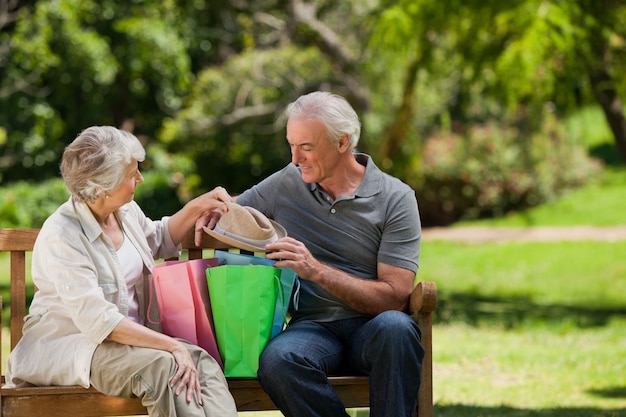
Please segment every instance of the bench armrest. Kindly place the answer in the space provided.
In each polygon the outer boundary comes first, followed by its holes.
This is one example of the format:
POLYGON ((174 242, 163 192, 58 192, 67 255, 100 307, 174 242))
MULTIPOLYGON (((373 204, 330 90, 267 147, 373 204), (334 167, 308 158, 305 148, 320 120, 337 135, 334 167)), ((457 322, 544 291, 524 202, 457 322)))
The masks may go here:
POLYGON ((410 296, 409 305, 409 314, 417 320, 418 313, 431 313, 435 311, 437 300, 437 288, 435 282, 425 281, 417 284, 410 296))
POLYGON ((409 313, 418 324, 422 332, 421 339, 421 343, 425 351, 425 353, 422 364, 422 381, 419 391, 418 411, 417 415, 420 417, 434 417, 433 402, 432 371, 432 326, 433 312, 435 311, 437 299, 437 288, 435 282, 424 281, 417 284, 410 296, 409 305, 409 313))

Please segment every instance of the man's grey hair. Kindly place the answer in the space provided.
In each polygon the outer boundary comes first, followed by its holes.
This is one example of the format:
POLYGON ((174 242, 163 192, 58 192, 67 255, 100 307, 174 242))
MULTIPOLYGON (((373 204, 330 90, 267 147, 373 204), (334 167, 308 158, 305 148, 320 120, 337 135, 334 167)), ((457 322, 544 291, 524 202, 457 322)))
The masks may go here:
POLYGON ((327 128, 329 140, 336 145, 340 138, 346 134, 350 137, 350 149, 354 150, 358 143, 360 137, 361 125, 357 114, 347 100, 339 95, 327 92, 317 91, 301 96, 296 100, 288 105, 285 113, 288 119, 314 119, 323 123, 327 128))
POLYGON ((126 131, 110 126, 93 126, 82 131, 65 149, 60 167, 66 186, 70 193, 76 200, 93 202, 105 193, 115 189, 124 179, 129 165, 133 159, 139 162, 143 161, 145 157, 145 151, 137 137, 126 131))

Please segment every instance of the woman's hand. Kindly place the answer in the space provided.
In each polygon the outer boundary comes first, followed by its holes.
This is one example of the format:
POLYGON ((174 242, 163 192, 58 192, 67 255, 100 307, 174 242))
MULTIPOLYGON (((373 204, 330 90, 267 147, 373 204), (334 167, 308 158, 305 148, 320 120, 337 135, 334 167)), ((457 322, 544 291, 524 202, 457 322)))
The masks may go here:
POLYGON ((228 193, 225 188, 219 186, 210 191, 197 197, 192 201, 200 205, 201 211, 195 218, 197 219, 204 217, 211 216, 215 211, 224 212, 228 209, 227 208, 225 203, 232 202, 233 198, 228 193))
POLYGON ((196 401, 199 405, 203 405, 201 393, 201 389, 198 372, 189 352, 183 344, 179 342, 170 353, 173 355, 178 367, 177 371, 170 381, 170 385, 174 390, 175 395, 180 395, 183 390, 186 390, 186 398, 187 404, 191 402, 195 396, 196 401))
POLYGON ((174 391, 175 395, 179 395, 183 390, 186 390, 186 399, 189 404, 195 396, 197 404, 202 405, 201 389, 198 372, 195 364, 186 346, 181 341, 150 329, 130 320, 125 316, 109 335, 109 339, 115 342, 132 346, 151 348, 166 351, 172 354, 177 365, 176 372, 169 382, 174 391))
POLYGON ((195 198, 190 201, 180 210, 170 217, 168 227, 172 240, 175 244, 179 244, 191 227, 195 227, 195 241, 196 245, 200 245, 203 231, 201 226, 198 230, 198 226, 202 221, 205 225, 216 221, 222 213, 227 211, 227 207, 226 203, 234 200, 224 188, 219 186, 214 189, 195 198))
MULTIPOLYGON (((212 229, 215 225, 223 213, 227 211, 226 202, 231 202, 234 200, 223 187, 218 186, 211 191, 200 196, 196 199, 208 199, 220 203, 213 208, 204 211, 195 219, 195 234, 194 241, 197 247, 201 245, 202 237, 204 233, 203 228, 205 226, 212 229)), ((207 201, 206 207, 211 207, 211 201, 207 201)))

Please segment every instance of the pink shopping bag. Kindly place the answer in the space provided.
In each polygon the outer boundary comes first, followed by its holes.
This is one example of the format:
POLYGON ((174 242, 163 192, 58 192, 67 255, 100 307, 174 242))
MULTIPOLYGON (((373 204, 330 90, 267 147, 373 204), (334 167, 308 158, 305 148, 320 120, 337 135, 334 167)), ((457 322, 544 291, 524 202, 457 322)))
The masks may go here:
POLYGON ((214 258, 183 261, 168 261, 154 267, 152 274, 160 318, 160 323, 163 333, 173 337, 184 339, 205 349, 219 364, 224 369, 217 345, 214 331, 206 275, 207 268, 219 265, 219 261, 214 258))

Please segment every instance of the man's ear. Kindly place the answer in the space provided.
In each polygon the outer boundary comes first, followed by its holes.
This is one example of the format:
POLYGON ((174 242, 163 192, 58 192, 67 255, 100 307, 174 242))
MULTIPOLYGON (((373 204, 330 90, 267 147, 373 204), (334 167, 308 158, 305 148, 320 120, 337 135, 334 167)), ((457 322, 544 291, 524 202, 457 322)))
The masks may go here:
POLYGON ((348 134, 344 134, 339 140, 338 145, 338 150, 343 153, 344 152, 350 149, 350 138, 348 134))

